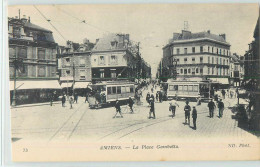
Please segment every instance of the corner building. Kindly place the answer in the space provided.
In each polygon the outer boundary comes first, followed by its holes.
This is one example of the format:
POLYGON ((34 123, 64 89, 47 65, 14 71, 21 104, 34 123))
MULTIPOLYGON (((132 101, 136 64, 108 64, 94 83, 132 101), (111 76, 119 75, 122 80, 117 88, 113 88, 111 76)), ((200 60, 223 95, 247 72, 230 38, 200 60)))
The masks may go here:
POLYGON ((192 33, 190 31, 182 30, 182 33, 173 33, 173 38, 169 42, 163 49, 163 62, 168 62, 163 65, 168 66, 169 70, 169 78, 171 78, 173 74, 173 70, 172 66, 174 63, 174 61, 177 61, 176 67, 177 75, 177 80, 195 80, 196 77, 199 80, 211 80, 217 83, 228 84, 229 68, 230 44, 226 40, 226 35, 224 34, 217 35, 213 34, 209 31, 206 32, 192 33))

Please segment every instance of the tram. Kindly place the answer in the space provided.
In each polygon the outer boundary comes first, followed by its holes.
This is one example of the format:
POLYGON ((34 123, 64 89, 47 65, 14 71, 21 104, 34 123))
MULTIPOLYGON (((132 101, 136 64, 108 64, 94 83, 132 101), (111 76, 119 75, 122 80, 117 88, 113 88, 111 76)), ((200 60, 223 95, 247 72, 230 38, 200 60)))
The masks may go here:
POLYGON ((135 83, 131 82, 102 82, 104 83, 99 83, 91 85, 90 86, 92 90, 91 91, 89 96, 88 97, 89 107, 92 108, 99 108, 115 104, 115 100, 124 101, 124 102, 130 98, 128 97, 134 98, 135 94, 135 83))
POLYGON ((201 101, 207 101, 210 99, 210 95, 211 83, 208 81, 174 81, 172 82, 168 82, 167 94, 167 98, 170 99, 174 99, 179 100, 183 99, 193 101, 200 97, 201 101))

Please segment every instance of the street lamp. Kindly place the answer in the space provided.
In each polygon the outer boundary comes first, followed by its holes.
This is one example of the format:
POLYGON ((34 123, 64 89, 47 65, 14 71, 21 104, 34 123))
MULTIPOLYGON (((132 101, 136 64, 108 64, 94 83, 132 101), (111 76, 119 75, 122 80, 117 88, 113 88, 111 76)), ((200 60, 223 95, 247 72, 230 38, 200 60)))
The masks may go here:
POLYGON ((14 69, 14 88, 13 93, 12 104, 10 105, 15 106, 16 106, 16 83, 17 75, 17 71, 21 66, 22 68, 23 60, 20 58, 15 57, 14 61, 13 59, 14 69))

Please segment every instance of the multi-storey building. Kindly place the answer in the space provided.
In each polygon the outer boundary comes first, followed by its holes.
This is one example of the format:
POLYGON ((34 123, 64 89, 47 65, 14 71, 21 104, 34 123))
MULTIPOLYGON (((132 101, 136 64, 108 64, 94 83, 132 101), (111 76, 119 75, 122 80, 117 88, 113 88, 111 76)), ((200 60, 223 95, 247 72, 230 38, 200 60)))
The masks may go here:
POLYGON ((250 101, 248 109, 249 111, 249 118, 251 118, 251 125, 253 126, 254 130, 259 130, 260 128, 260 103, 258 102, 260 98, 260 77, 259 79, 260 73, 260 62, 259 47, 260 49, 259 40, 259 17, 253 34, 254 40, 249 45, 249 49, 244 56, 245 57, 244 66, 245 70, 244 81, 246 83, 245 88, 247 89, 247 93, 250 94, 249 99, 250 101))
POLYGON ((175 69, 177 73, 177 79, 200 78, 198 79, 205 80, 210 79, 214 81, 228 84, 229 68, 230 44, 226 40, 226 35, 224 34, 217 35, 213 34, 209 31, 206 32, 192 33, 189 31, 183 30, 182 33, 173 33, 173 37, 165 47, 163 47, 163 52, 162 69, 168 69, 168 76, 162 76, 171 79, 174 74, 175 69), (176 68, 174 67, 176 62, 176 68))
POLYGON ((230 57, 230 69, 229 67, 230 71, 229 82, 231 86, 240 86, 241 82, 243 81, 244 73, 244 57, 242 56, 240 56, 234 53, 230 57))
POLYGON ((9 66, 11 98, 12 103, 20 104, 40 102, 48 101, 51 93, 60 89, 58 81, 58 76, 56 72, 57 67, 56 64, 57 42, 56 44, 51 31, 31 23, 30 19, 25 16, 21 19, 17 17, 13 18, 8 18, 8 26, 9 48, 9 66))
POLYGON ((113 80, 115 81, 118 80, 123 80, 134 81, 138 74, 138 60, 138 54, 134 52, 133 47, 137 47, 132 44, 129 38, 129 34, 109 34, 100 39, 98 39, 96 44, 92 51, 91 59, 92 77, 93 82, 113 80))
POLYGON ((63 88, 63 92, 71 95, 73 92, 73 90, 81 94, 85 94, 85 88, 87 88, 89 84, 92 80, 91 71, 91 50, 93 47, 95 45, 87 40, 84 40, 83 44, 74 43, 70 41, 67 41, 67 46, 63 48, 63 46, 60 51, 61 52, 58 56, 58 67, 60 75, 60 78, 59 78, 62 89, 63 88))

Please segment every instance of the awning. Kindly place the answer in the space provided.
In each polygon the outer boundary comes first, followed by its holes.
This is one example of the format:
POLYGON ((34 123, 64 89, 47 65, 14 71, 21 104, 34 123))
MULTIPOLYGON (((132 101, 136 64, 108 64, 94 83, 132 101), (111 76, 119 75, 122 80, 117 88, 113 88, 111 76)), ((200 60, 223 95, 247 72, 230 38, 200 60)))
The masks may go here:
POLYGON ((228 78, 210 78, 210 81, 211 79, 213 83, 227 84, 229 84, 228 78))
POLYGON ((87 88, 90 83, 91 82, 75 82, 74 86, 74 90, 76 88, 87 88))
MULTIPOLYGON (((60 87, 58 80, 43 80, 35 81, 31 81, 27 80, 29 81, 16 81, 16 90, 29 89, 61 89, 61 85, 60 87)), ((14 90, 14 81, 10 81, 9 84, 10 82, 9 87, 10 85, 10 90, 14 90)))
POLYGON ((63 88, 72 87, 73 82, 65 82, 61 84, 60 87, 63 88))

